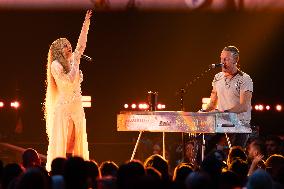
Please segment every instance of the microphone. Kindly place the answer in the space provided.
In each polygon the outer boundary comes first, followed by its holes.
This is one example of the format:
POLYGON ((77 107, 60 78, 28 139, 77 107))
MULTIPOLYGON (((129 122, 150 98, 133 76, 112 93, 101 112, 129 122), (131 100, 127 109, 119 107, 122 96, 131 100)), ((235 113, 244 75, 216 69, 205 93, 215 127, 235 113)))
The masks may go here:
POLYGON ((93 62, 93 59, 90 57, 86 55, 82 54, 81 57, 81 59, 86 60, 88 62, 93 62))
POLYGON ((217 64, 212 64, 208 67, 212 68, 223 67, 225 65, 223 63, 219 63, 217 64))

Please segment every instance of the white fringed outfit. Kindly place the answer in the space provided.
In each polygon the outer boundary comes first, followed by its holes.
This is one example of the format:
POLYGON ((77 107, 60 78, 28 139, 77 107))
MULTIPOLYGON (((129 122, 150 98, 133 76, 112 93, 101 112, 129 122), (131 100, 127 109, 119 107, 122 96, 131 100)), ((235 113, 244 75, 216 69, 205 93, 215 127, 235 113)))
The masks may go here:
MULTIPOLYGON (((85 115, 81 100, 82 97, 81 92, 81 83, 83 79, 83 75, 79 68, 80 59, 85 49, 87 40, 87 36, 90 23, 89 21, 85 21, 83 25, 76 49, 73 53, 71 59, 71 70, 67 73, 65 73, 62 65, 56 59, 51 63, 50 68, 51 75, 54 79, 57 87, 57 93, 53 99, 47 102, 52 102, 47 105, 46 128, 49 141, 47 156, 46 170, 51 171, 51 162, 58 157, 66 157, 68 131, 70 120, 74 123, 73 131, 75 136, 73 156, 79 156, 89 161, 89 155, 87 138, 86 127, 86 122, 85 115)), ((47 95, 48 98, 53 95, 47 95)))

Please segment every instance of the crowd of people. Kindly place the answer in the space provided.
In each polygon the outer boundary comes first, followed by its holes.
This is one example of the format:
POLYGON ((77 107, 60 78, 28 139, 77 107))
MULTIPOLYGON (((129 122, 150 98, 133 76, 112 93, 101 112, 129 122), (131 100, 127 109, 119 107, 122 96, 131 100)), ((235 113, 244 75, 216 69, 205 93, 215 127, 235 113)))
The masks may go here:
MULTIPOLYGON (((31 148, 27 149, 23 154, 21 163, 9 163, 5 165, 1 162, 0 178, 1 184, 1 189, 30 189, 34 188, 39 189, 87 189, 91 188, 96 189, 136 189, 143 188, 196 189, 206 189, 210 188, 219 189, 273 189, 284 188, 284 169, 283 140, 276 136, 269 136, 264 139, 257 137, 249 140, 245 148, 238 146, 233 146, 229 150, 213 149, 206 155, 203 161, 193 161, 194 149, 188 146, 184 149, 192 151, 186 152, 183 161, 179 162, 174 169, 171 169, 167 160, 157 153, 151 155, 143 162, 137 159, 123 163, 119 166, 114 162, 110 160, 104 161, 99 164, 92 160, 84 160, 83 158, 76 156, 65 158, 60 157, 53 159, 49 173, 45 167, 45 163, 39 157, 37 151, 31 148)), ((190 140, 186 145, 194 145, 190 140)))

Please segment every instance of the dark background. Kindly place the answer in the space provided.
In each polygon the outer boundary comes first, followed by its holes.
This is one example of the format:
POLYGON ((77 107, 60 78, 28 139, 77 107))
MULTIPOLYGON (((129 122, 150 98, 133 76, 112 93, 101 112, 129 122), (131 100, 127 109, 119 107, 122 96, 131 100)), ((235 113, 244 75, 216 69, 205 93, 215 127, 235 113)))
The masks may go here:
MULTIPOLYGON (((150 12, 96 12, 92 18, 85 54, 93 58, 95 63, 82 62, 81 66, 84 76, 82 87, 83 95, 92 95, 92 108, 85 108, 87 123, 88 140, 91 145, 98 146, 97 151, 101 152, 99 144, 107 144, 109 149, 113 149, 118 144, 129 143, 130 151, 134 147, 133 143, 139 133, 121 132, 116 132, 116 116, 123 107, 124 103, 145 102, 147 94, 150 90, 159 92, 158 101, 166 104, 166 110, 179 110, 179 102, 176 92, 209 67, 208 65, 219 62, 220 53, 224 46, 231 45, 237 46, 240 51, 240 63, 241 69, 252 77, 254 83, 253 104, 260 103, 273 105, 283 102, 284 17, 284 13, 274 13, 224 12, 220 13, 150 12)), ((65 37, 69 39, 74 49, 80 32, 85 13, 84 11, 14 11, 0 11, 0 52, 1 56, 0 67, 0 99, 8 103, 12 100, 18 98, 22 104, 18 112, 7 107, 0 109, 1 123, 1 132, 9 133, 9 137, 4 139, 11 143, 41 143, 43 147, 38 150, 45 155, 47 143, 45 131, 45 124, 42 108, 45 92, 46 63, 49 46, 54 40, 60 37, 65 37), (22 120, 23 132, 19 134, 12 134, 19 116, 22 120)), ((201 107, 201 97, 210 97, 211 84, 214 74, 221 70, 215 69, 190 86, 185 96, 185 105, 186 111, 198 111, 201 107)), ((267 112, 253 112, 252 125, 259 125, 261 134, 283 134, 283 113, 277 113, 273 110, 267 112)), ((168 136, 175 138, 174 133, 168 136)), ((130 155, 128 150, 125 156, 130 155)))

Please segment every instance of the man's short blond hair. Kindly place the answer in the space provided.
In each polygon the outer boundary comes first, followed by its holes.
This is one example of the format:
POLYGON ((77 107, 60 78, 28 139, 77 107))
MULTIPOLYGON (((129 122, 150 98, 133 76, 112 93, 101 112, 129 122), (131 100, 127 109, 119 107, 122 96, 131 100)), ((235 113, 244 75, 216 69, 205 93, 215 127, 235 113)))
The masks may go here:
POLYGON ((238 61, 239 59, 239 53, 240 55, 238 48, 234 46, 228 46, 224 47, 223 51, 227 51, 231 52, 234 58, 238 61))

